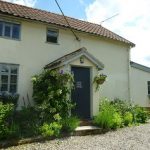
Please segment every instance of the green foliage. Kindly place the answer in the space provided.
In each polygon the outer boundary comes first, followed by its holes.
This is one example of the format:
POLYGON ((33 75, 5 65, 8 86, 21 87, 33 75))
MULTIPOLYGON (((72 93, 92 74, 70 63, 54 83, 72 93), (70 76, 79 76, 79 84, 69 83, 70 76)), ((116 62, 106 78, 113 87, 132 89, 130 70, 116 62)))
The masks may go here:
POLYGON ((122 126, 122 122, 123 120, 121 116, 118 112, 115 112, 113 115, 112 125, 112 129, 116 129, 121 127, 122 126))
POLYGON ((22 110, 20 110, 16 112, 15 111, 14 120, 18 126, 20 130, 19 132, 20 132, 18 136, 21 137, 28 137, 38 135, 39 132, 38 129, 41 124, 41 122, 38 116, 39 115, 39 111, 38 113, 34 108, 35 107, 22 107, 22 110))
POLYGON ((78 118, 74 116, 70 116, 72 117, 67 117, 62 119, 61 124, 62 122, 62 130, 68 132, 72 132, 79 126, 80 122, 79 118, 78 118))
POLYGON ((94 116, 94 123, 103 128, 112 129, 116 129, 125 125, 126 126, 134 124, 143 123, 144 123, 148 120, 149 116, 149 114, 145 109, 138 106, 136 106, 132 104, 127 101, 122 101, 118 99, 116 99, 113 101, 107 100, 109 99, 105 99, 101 101, 100 105, 100 109, 98 114, 95 118, 94 116))
POLYGON ((19 98, 19 95, 17 94, 13 94, 6 92, 2 92, 4 93, 0 93, 0 102, 2 102, 4 104, 10 103, 11 105, 13 103, 15 107, 17 107, 17 103, 19 98))
POLYGON ((134 121, 138 123, 146 123, 149 117, 149 115, 148 111, 145 110, 145 109, 138 106, 136 106, 134 110, 134 121))
POLYGON ((32 78, 33 84, 33 96, 34 100, 36 103, 36 107, 37 109, 40 113, 39 117, 45 122, 49 120, 52 121, 53 121, 53 116, 58 113, 61 114, 61 117, 67 117, 69 112, 73 107, 72 100, 71 102, 69 95, 71 92, 72 87, 73 89, 73 77, 71 74, 67 73, 61 73, 56 70, 45 70, 39 75, 37 75, 32 78))
POLYGON ((100 111, 98 115, 94 117, 94 123, 103 128, 108 129, 113 129, 111 128, 116 129, 118 127, 120 127, 122 122, 122 119, 119 113, 117 112, 115 107, 106 99, 105 99, 101 101, 100 106, 100 111))
POLYGON ((125 112, 123 120, 125 126, 127 126, 133 123, 133 114, 130 112, 125 112))
POLYGON ((129 101, 117 99, 114 99, 114 101, 111 101, 111 103, 116 109, 119 113, 122 113, 120 114, 124 116, 126 112, 131 112, 132 111, 134 107, 129 101))
POLYGON ((56 136, 56 137, 60 135, 60 133, 62 126, 59 122, 53 122, 51 123, 45 123, 40 127, 40 131, 43 136, 46 137, 52 136, 56 136))
POLYGON ((0 139, 9 138, 7 137, 11 136, 11 129, 10 129, 12 122, 12 117, 14 110, 14 105, 12 104, 3 104, 1 101, 0 103, 0 139))

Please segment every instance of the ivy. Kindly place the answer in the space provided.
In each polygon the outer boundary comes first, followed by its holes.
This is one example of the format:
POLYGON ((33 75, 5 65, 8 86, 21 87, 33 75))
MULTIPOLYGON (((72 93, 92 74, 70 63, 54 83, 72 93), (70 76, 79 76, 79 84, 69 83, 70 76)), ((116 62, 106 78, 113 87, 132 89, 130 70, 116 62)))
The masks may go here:
POLYGON ((63 73, 62 71, 60 72, 57 70, 45 70, 41 73, 42 74, 36 75, 32 78, 33 86, 33 100, 34 98, 36 108, 38 109, 40 113, 40 117, 43 121, 52 120, 53 120, 53 116, 56 114, 60 114, 60 115, 62 118, 68 116, 70 111, 73 107, 74 106, 70 98, 71 91, 73 87, 73 83, 74 81, 73 76, 69 73, 63 73))

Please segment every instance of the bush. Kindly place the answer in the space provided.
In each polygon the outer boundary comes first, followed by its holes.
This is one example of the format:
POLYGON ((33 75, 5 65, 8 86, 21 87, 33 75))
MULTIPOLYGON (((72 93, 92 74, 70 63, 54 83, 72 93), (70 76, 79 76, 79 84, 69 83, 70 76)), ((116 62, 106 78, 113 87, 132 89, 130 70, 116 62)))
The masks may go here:
POLYGON ((21 137, 29 137, 33 136, 38 135, 38 131, 39 133, 38 129, 41 124, 41 122, 38 116, 39 113, 33 108, 35 107, 22 107, 22 110, 15 112, 14 119, 15 123, 19 126, 17 127, 21 130, 18 132, 20 132, 18 136, 21 137))
POLYGON ((0 93, 0 101, 4 104, 10 103, 11 105, 13 103, 15 107, 17 107, 17 103, 19 98, 19 94, 12 94, 7 92, 4 92, 0 93))
POLYGON ((14 105, 12 104, 3 104, 1 101, 0 104, 0 139, 8 138, 10 137, 12 133, 10 128, 12 124, 12 118, 14 110, 14 105))
POLYGON ((124 115, 123 121, 125 126, 127 126, 131 124, 132 124, 133 120, 133 114, 130 112, 126 112, 124 115))
POLYGON ((72 101, 71 101, 69 96, 68 96, 71 92, 71 90, 73 86, 73 77, 71 74, 67 73, 61 73, 56 70, 45 70, 39 75, 37 75, 32 78, 33 84, 33 98, 36 103, 36 106, 37 108, 40 113, 39 117, 44 121, 42 122, 46 122, 49 120, 50 122, 54 121, 53 118, 54 114, 58 113, 61 114, 62 119, 63 118, 68 116, 69 115, 69 111, 71 110, 73 106, 72 101))
POLYGON ((130 102, 125 100, 121 100, 117 98, 115 99, 113 100, 115 101, 111 101, 111 103, 116 109, 119 113, 121 113, 122 116, 124 116, 126 112, 131 112, 132 111, 134 107, 130 102))
POLYGON ((136 106, 134 112, 134 121, 138 123, 146 123, 149 117, 149 115, 148 111, 145 110, 145 109, 138 106, 136 106))
POLYGON ((61 124, 57 122, 53 122, 53 123, 48 124, 50 123, 44 123, 43 126, 40 127, 40 131, 43 136, 46 137, 53 136, 57 136, 55 137, 59 136, 61 128, 62 128, 62 125, 61 124))
POLYGON ((116 111, 113 115, 112 125, 112 129, 116 129, 121 127, 122 125, 122 119, 121 115, 117 112, 116 111))
POLYGON ((94 117, 94 123, 99 126, 105 129, 115 129, 121 126, 122 120, 120 114, 116 111, 115 107, 111 104, 111 102, 106 99, 102 101, 100 105, 100 111, 98 115, 94 117))
POLYGON ((66 132, 72 132, 79 126, 80 122, 80 120, 76 117, 73 116, 69 117, 62 119, 61 124, 62 122, 62 130, 66 132))

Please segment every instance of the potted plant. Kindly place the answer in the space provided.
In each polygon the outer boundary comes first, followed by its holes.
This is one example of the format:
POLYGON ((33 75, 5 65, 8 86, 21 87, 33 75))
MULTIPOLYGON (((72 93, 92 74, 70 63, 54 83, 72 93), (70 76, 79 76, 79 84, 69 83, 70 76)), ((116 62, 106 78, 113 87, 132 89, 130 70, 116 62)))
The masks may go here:
POLYGON ((106 81, 107 75, 101 74, 97 75, 94 77, 94 83, 96 83, 97 87, 96 85, 96 90, 98 90, 101 84, 102 84, 106 81))

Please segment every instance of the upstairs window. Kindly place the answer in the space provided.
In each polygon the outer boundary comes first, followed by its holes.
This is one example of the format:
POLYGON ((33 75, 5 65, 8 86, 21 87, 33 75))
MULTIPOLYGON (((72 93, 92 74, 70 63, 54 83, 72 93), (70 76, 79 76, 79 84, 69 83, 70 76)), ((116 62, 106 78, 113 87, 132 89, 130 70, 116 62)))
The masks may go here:
POLYGON ((58 43, 58 30, 47 29, 47 42, 56 43, 58 43))
POLYGON ((4 64, 0 64, 0 92, 6 92, 13 93, 13 94, 17 92, 18 75, 18 67, 20 66, 16 65, 4 64))
POLYGON ((146 82, 148 83, 148 95, 150 95, 150 81, 146 82))
POLYGON ((3 37, 10 38, 11 39, 15 39, 19 40, 20 38, 20 24, 17 24, 8 22, 0 21, 0 36, 3 37))

